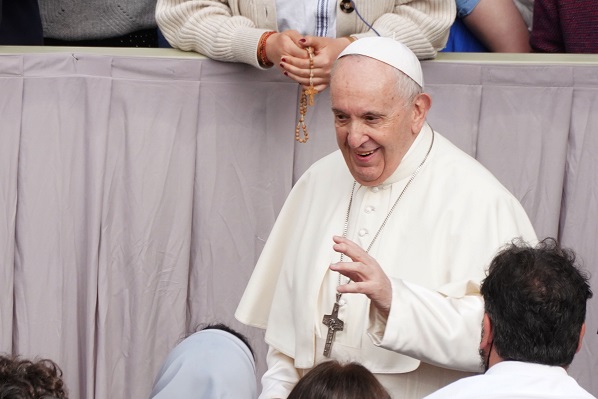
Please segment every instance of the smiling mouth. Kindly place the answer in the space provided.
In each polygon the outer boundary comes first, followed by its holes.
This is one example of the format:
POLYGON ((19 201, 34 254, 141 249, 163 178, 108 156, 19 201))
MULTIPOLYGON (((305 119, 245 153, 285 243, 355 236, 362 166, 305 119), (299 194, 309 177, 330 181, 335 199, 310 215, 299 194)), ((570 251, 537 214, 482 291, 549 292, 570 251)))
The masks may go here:
POLYGON ((360 157, 366 157, 374 153, 377 150, 370 150, 372 151, 358 153, 356 154, 360 157))

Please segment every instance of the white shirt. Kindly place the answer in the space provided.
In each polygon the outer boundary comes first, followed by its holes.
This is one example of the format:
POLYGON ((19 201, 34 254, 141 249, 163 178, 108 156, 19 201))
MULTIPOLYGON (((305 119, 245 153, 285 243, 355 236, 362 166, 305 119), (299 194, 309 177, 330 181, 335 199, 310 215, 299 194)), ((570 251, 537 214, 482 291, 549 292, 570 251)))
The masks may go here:
POLYGON ((292 30, 296 30, 304 35, 309 35, 335 38, 336 26, 336 22, 337 0, 308 0, 300 1, 276 0, 276 10, 278 31, 292 30))
POLYGON ((462 379, 426 397, 425 399, 564 399, 597 399, 579 386, 577 382, 567 374, 566 370, 561 367, 511 361, 504 361, 496 364, 488 370, 485 374, 462 379))

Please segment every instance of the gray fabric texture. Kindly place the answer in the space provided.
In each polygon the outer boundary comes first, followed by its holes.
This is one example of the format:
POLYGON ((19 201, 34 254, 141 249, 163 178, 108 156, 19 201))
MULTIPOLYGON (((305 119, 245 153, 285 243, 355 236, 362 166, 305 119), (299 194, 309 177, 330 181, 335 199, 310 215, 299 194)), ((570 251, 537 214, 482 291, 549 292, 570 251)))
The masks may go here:
POLYGON ((76 40, 101 39, 121 36, 133 32, 157 27, 154 14, 156 4, 156 0, 87 0, 83 1, 67 0, 40 0, 39 5, 44 33, 44 37, 63 40, 76 40))

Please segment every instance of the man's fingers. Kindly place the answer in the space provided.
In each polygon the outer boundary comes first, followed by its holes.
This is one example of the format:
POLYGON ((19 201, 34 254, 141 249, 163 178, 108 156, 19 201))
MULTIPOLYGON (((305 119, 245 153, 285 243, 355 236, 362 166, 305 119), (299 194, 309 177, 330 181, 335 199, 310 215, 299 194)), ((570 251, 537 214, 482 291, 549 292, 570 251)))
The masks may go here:
POLYGON ((367 252, 358 245, 352 241, 348 239, 338 236, 333 237, 335 244, 333 247, 334 250, 347 256, 355 262, 365 262, 371 259, 367 252))
POLYGON ((338 262, 340 263, 331 264, 330 269, 338 272, 354 281, 361 281, 362 279, 361 274, 363 270, 363 265, 353 262, 338 262))
POLYGON ((342 284, 337 287, 337 292, 344 294, 347 293, 358 293, 367 294, 369 293, 365 290, 365 286, 364 283, 352 281, 346 284, 342 284))

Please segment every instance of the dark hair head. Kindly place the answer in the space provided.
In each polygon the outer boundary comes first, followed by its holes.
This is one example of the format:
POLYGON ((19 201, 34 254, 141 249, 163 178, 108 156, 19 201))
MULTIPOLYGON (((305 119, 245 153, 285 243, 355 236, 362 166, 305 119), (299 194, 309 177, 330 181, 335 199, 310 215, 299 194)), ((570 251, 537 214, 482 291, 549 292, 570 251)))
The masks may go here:
POLYGON ((39 399, 49 397, 60 399, 68 399, 68 395, 66 387, 62 379, 62 371, 57 364, 50 360, 46 359, 34 361, 19 358, 15 356, 0 356, 0 399, 39 399))
POLYGON ((587 300, 593 296, 588 281, 588 277, 576 267, 574 253, 570 250, 561 248, 554 239, 547 238, 533 248, 521 242, 514 242, 499 253, 491 263, 487 278, 482 282, 481 293, 485 302, 485 310, 491 322, 494 347, 499 356, 505 360, 511 360, 565 367, 571 363, 578 347, 581 328, 585 320, 587 300))
POLYGON ((299 381, 289 395, 287 399, 390 399, 390 395, 370 371, 363 366, 357 363, 351 363, 343 365, 338 362, 333 360, 322 363, 311 370, 302 378, 299 381))

